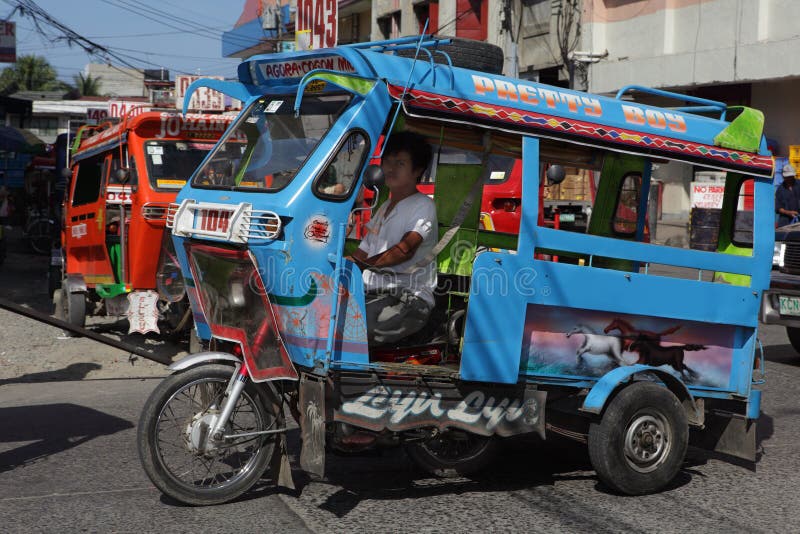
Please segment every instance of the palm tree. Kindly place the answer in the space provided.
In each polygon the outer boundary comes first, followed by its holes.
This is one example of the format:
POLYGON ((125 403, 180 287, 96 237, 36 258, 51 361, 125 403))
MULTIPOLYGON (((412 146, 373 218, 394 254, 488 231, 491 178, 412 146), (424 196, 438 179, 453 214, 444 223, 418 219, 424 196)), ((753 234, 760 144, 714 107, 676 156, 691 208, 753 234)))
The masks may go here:
POLYGON ((63 82, 59 81, 55 70, 44 57, 32 55, 19 56, 16 63, 11 67, 4 68, 0 74, 0 93, 5 95, 20 91, 59 90, 68 87, 63 82))
POLYGON ((89 74, 85 75, 82 73, 77 74, 79 75, 73 77, 75 84, 75 88, 79 96, 102 96, 101 92, 100 92, 102 84, 102 77, 93 77, 89 74))

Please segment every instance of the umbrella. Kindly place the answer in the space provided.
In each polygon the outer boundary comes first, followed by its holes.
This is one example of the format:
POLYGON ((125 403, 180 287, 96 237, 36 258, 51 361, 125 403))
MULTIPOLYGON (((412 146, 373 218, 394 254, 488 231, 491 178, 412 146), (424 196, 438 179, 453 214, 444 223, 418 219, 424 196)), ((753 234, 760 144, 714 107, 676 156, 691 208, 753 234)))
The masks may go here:
POLYGON ((0 126, 0 150, 8 152, 17 152, 36 151, 35 145, 44 145, 44 142, 29 131, 9 126, 0 126))

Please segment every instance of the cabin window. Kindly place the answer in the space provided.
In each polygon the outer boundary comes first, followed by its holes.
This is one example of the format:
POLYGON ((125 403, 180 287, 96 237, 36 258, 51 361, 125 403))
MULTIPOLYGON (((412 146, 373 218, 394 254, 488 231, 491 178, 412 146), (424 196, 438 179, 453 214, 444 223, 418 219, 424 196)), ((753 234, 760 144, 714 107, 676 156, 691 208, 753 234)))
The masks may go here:
POLYGON ((633 236, 636 232, 638 217, 641 192, 641 186, 642 180, 641 175, 632 173, 625 176, 621 182, 617 199, 615 213, 613 223, 613 229, 615 234, 623 236, 633 236))
POLYGON ((333 159, 315 181, 314 191, 321 196, 336 198, 345 198, 349 197, 366 157, 369 145, 366 135, 361 132, 353 132, 341 146, 333 159))
MULTIPOLYGON (((108 179, 109 184, 122 185, 124 183, 118 179, 117 172, 121 169, 126 167, 121 163, 119 151, 115 150, 112 155, 110 171, 108 179)), ((133 157, 130 160, 130 166, 127 170, 128 172, 124 185, 131 186, 137 186, 137 179, 133 157)))
MULTIPOLYGON (((481 231, 492 232, 518 233, 521 213, 521 160, 508 153, 490 153, 485 156, 480 152, 454 146, 432 144, 434 157, 419 186, 419 190, 425 194, 432 195, 436 189, 436 194, 447 195, 437 184, 437 177, 443 173, 447 176, 448 184, 444 187, 452 189, 456 184, 450 184, 451 176, 460 177, 462 181, 471 180, 477 172, 478 178, 482 183, 481 195, 473 200, 473 209, 479 212, 478 226, 481 231)), ((465 191, 456 193, 459 197, 458 205, 463 204, 471 188, 468 183, 465 191)), ((439 221, 444 224, 450 221, 439 221)))
POLYGON ((599 180, 604 159, 601 151, 566 143, 540 139, 539 170, 542 203, 537 219, 538 225, 561 230, 586 233, 592 216, 599 180), (552 177, 562 178, 560 182, 549 179, 548 174, 552 177))
POLYGON ((465 126, 416 117, 403 116, 402 121, 406 130, 425 136, 433 151, 431 163, 417 187, 418 191, 433 198, 436 207, 440 239, 457 223, 458 228, 438 256, 439 273, 462 275, 471 272, 471 265, 476 255, 487 249, 516 250, 518 245, 518 236, 522 212, 521 135, 486 129, 471 125, 465 126), (472 198, 468 210, 465 205, 472 198))
POLYGON ((72 198, 72 206, 79 206, 95 202, 99 199, 102 180, 103 160, 99 155, 82 161, 78 164, 78 171, 73 189, 72 198))
POLYGON ((734 245, 744 248, 752 248, 753 244, 754 212, 754 180, 751 178, 745 178, 740 184, 738 197, 734 219, 732 241, 734 245))

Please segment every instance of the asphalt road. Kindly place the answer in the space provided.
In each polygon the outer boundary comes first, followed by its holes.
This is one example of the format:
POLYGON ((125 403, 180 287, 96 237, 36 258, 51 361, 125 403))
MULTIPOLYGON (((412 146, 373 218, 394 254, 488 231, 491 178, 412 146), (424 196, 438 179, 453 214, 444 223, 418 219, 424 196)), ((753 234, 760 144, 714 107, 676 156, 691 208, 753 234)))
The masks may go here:
MULTIPOLYGON (((507 443, 499 459, 484 476, 473 479, 439 480, 419 472, 400 449, 363 456, 328 456, 326 480, 311 481, 296 469, 297 492, 276 489, 268 480, 232 504, 191 509, 162 496, 150 483, 140 466, 135 443, 135 427, 141 407, 159 379, 134 376, 150 374, 150 368, 129 365, 123 354, 107 352, 102 345, 81 340, 56 340, 55 331, 0 312, 0 370, 22 368, 24 357, 31 359, 24 368, 43 371, 0 374, 0 532, 379 532, 451 532, 512 531, 559 532, 795 532, 800 531, 800 458, 798 454, 800 358, 789 345, 782 328, 762 327, 760 336, 767 353, 767 375, 759 429, 759 452, 756 467, 733 464, 693 448, 675 484, 660 494, 633 498, 611 494, 600 484, 590 466, 585 447, 565 441, 507 443), (90 362, 91 367, 74 368, 77 357, 90 362), (130 377, 108 380, 109 375, 130 377)), ((41 289, 41 273, 26 274, 35 257, 21 255, 0 270, 0 291, 22 297, 31 306, 47 310, 47 299, 41 289)), ((180 347, 164 345, 165 352, 178 354, 180 347)), ((290 443, 297 443, 296 432, 290 433, 290 443)))
POLYGON ((95 380, 31 382, 3 381, 0 386, 0 524, 4 532, 59 531, 149 532, 164 531, 187 532, 207 531, 318 532, 454 532, 534 530, 538 532, 734 531, 763 532, 800 530, 800 461, 796 446, 800 417, 795 391, 800 377, 800 359, 787 344, 781 329, 763 328, 762 336, 768 356, 768 376, 759 433, 759 459, 754 469, 732 464, 693 448, 674 486, 657 495, 632 498, 610 494, 598 483, 583 447, 562 441, 546 443, 511 442, 489 472, 477 479, 438 480, 417 471, 401 450, 357 457, 329 456, 326 481, 311 481, 295 470, 298 493, 276 490, 268 481, 234 503, 210 508, 187 508, 164 497, 154 489, 140 467, 135 444, 135 429, 140 409, 158 379, 95 380))

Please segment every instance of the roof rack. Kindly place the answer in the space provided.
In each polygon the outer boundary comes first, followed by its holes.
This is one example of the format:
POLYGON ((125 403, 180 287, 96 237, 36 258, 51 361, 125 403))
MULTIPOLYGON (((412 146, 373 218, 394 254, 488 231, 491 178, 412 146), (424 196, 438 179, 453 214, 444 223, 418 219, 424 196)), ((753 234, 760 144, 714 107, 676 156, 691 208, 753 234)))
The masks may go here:
MULTIPOLYGON (((389 40, 343 45, 343 47, 362 49, 378 49, 379 52, 395 52, 405 50, 418 50, 425 53, 432 68, 432 83, 436 85, 436 79, 437 65, 434 60, 433 56, 433 52, 440 54, 444 57, 448 66, 452 68, 453 64, 449 54, 442 50, 430 50, 427 48, 434 48, 440 45, 446 45, 452 42, 451 38, 447 37, 443 38, 423 33, 421 36, 409 36, 389 40)), ((453 74, 451 70, 450 75, 451 89, 455 82, 453 74)))
POLYGON ((693 96, 636 85, 626 85, 619 90, 616 96, 616 100, 622 100, 624 95, 630 91, 636 91, 672 99, 682 102, 700 104, 695 106, 686 106, 674 108, 677 111, 692 113, 707 113, 720 112, 720 120, 725 120, 727 106, 725 103, 693 96))
MULTIPOLYGON (((377 41, 360 43, 353 43, 340 46, 350 48, 373 48, 377 47, 398 49, 415 48, 420 44, 420 36, 408 36, 399 38, 381 41, 377 41)), ((441 38, 430 35, 424 37, 420 46, 434 46, 439 43, 446 44, 450 43, 450 38, 441 38)))

